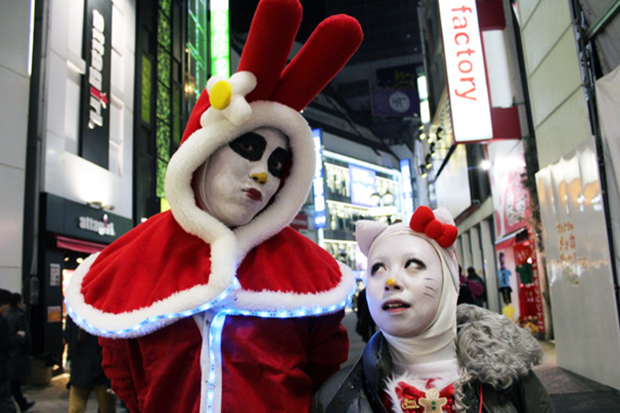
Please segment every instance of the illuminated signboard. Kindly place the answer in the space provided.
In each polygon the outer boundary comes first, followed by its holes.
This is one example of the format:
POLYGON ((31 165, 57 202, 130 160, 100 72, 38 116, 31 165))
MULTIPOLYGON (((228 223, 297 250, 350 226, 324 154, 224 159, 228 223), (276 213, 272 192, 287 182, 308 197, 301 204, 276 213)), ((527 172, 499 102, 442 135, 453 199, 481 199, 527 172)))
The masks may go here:
POLYGON ((372 195, 376 193, 376 172, 373 170, 353 165, 349 165, 351 194, 351 204, 368 207, 373 207, 377 206, 377 199, 373 199, 372 195))
POLYGON ((323 178, 322 155, 321 129, 313 129, 312 131, 315 148, 315 171, 313 183, 314 202, 315 210, 315 223, 316 229, 324 228, 326 225, 326 213, 325 211, 326 207, 324 191, 323 178))
POLYGON ((439 6, 451 110, 452 115, 454 139, 458 143, 485 140, 493 137, 489 97, 481 37, 475 0, 439 0, 439 6))
POLYGON ((230 77, 230 49, 229 26, 229 7, 228 0, 212 0, 210 3, 210 13, 211 17, 210 30, 211 52, 211 74, 221 76, 225 78, 230 77))
POLYGON ((109 104, 111 61, 111 49, 112 5, 109 0, 90 0, 86 3, 85 10, 83 48, 83 53, 87 66, 86 75, 82 77, 81 110, 81 132, 79 152, 80 156, 102 167, 107 169, 109 164, 109 104))
POLYGON ((402 176, 403 203, 403 210, 404 216, 408 218, 413 212, 413 194, 411 182, 411 168, 409 159, 401 159, 400 162, 400 168, 402 176))

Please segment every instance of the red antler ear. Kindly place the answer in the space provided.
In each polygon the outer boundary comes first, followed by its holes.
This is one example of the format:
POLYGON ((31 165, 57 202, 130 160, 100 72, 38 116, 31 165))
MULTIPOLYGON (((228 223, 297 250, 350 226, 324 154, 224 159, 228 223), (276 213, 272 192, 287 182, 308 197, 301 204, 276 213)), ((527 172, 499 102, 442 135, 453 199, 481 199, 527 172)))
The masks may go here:
POLYGON ((272 94, 286 63, 302 19, 302 8, 298 0, 262 0, 258 4, 240 60, 238 71, 249 71, 257 77, 257 86, 246 98, 247 102, 269 99, 272 94))
POLYGON ((297 110, 302 110, 331 80, 342 68, 355 52, 361 43, 363 36, 361 27, 355 18, 345 15, 335 15, 324 20, 315 30, 306 43, 284 71, 273 95, 272 100, 282 103, 297 110))

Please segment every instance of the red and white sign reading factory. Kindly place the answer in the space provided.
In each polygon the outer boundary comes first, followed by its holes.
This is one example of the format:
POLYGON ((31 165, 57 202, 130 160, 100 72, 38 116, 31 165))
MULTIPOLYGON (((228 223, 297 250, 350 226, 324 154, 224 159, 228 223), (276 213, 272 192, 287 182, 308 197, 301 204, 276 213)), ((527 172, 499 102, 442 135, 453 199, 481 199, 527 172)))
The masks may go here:
POLYGON ((454 135, 455 142, 464 142, 479 141, 493 138, 493 131, 490 108, 489 95, 478 17, 475 0, 438 0, 443 38, 444 52, 454 135))

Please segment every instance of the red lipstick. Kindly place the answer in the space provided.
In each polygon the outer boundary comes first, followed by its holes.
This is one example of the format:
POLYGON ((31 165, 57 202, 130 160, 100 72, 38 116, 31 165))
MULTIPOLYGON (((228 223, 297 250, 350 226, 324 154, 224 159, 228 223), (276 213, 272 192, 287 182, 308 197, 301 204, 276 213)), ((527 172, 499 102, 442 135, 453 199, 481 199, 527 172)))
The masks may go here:
POLYGON ((248 198, 249 198, 255 201, 261 201, 262 199, 262 193, 259 191, 253 188, 249 188, 249 189, 244 190, 248 198))

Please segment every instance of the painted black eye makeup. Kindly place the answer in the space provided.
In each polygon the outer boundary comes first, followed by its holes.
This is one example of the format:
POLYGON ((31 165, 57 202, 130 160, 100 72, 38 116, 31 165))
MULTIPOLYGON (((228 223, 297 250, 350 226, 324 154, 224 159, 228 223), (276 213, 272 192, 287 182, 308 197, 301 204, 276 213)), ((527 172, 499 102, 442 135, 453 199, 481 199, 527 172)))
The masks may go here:
POLYGON ((426 269, 426 264, 422 261, 418 259, 414 258, 411 258, 407 260, 404 268, 407 268, 411 266, 409 265, 415 264, 416 268, 421 270, 426 269))
POLYGON ((281 178, 288 165, 290 161, 290 152, 287 150, 279 147, 273 151, 268 160, 268 170, 273 176, 277 178, 281 178))
POLYGON ((261 159, 265 150, 267 144, 265 138, 253 132, 248 132, 231 142, 229 145, 231 149, 244 158, 254 162, 261 159))
POLYGON ((372 265, 370 274, 373 275, 378 272, 381 268, 385 268, 385 265, 381 262, 379 262, 372 265))

